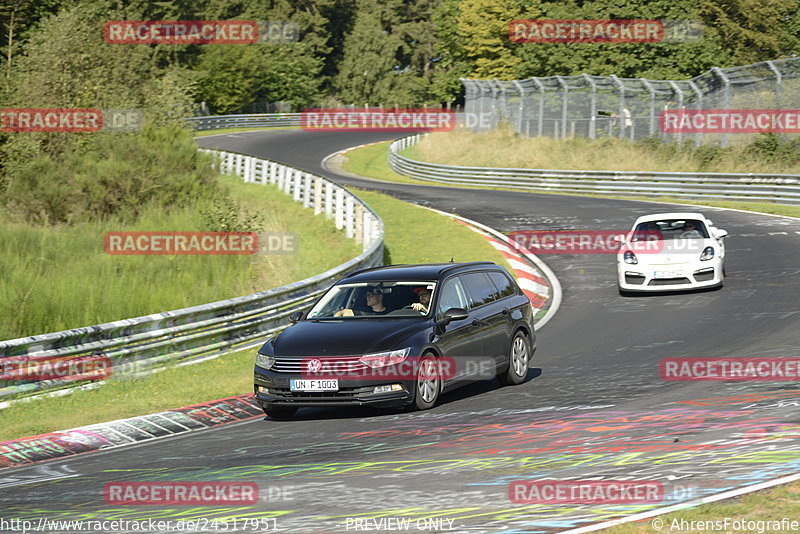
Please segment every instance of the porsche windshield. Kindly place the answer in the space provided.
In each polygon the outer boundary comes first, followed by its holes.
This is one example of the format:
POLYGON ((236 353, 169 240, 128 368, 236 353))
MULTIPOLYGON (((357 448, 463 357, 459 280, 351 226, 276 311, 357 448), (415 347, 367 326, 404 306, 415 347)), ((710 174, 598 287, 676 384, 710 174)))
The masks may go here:
POLYGON ((702 221, 694 219, 671 219, 667 220, 662 220, 643 222, 638 224, 634 230, 632 241, 663 240, 690 239, 704 239, 709 237, 708 231, 705 225, 702 221))
POLYGON ((336 319, 396 317, 421 317, 429 315, 431 303, 436 284, 432 282, 422 281, 377 281, 336 285, 330 289, 308 314, 306 319, 336 319))

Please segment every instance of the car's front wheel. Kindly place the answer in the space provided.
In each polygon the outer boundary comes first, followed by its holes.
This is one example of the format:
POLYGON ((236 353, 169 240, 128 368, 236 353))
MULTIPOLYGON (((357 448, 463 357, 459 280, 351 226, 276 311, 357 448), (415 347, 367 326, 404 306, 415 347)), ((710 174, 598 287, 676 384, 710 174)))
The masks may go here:
POLYGON ((430 354, 426 354, 420 359, 415 380, 415 397, 412 407, 419 410, 425 410, 434 406, 441 390, 441 377, 439 368, 436 358, 430 354))
POLYGON ((284 419, 292 417, 296 412, 298 408, 290 406, 277 406, 268 404, 262 407, 266 415, 274 419, 284 419))
POLYGON ((527 336, 523 332, 518 331, 513 338, 509 355, 509 360, 508 371, 497 376, 504 385, 514 385, 522 383, 526 378, 531 355, 530 344, 527 336))

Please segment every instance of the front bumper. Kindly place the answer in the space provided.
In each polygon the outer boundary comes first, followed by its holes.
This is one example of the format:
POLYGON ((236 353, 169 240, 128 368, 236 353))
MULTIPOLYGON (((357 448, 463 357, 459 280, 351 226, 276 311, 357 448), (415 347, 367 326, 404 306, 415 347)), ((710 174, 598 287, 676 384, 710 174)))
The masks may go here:
POLYGON ((414 382, 406 380, 340 380, 338 391, 305 392, 291 391, 290 380, 307 378, 299 374, 277 373, 257 367, 254 374, 254 387, 257 402, 262 405, 306 407, 313 406, 370 406, 391 408, 407 406, 413 400, 414 382), (377 393, 373 392, 376 386, 399 384, 403 390, 377 393))
MULTIPOLYGON (((697 264, 682 266, 669 266, 669 270, 674 272, 674 276, 667 278, 655 278, 655 269, 651 266, 641 267, 637 265, 623 264, 618 265, 618 285, 621 290, 631 292, 645 292, 676 291, 716 287, 721 285, 723 280, 721 262, 715 262, 711 265, 697 264)), ((667 267, 655 267, 659 269, 667 269, 667 267)))

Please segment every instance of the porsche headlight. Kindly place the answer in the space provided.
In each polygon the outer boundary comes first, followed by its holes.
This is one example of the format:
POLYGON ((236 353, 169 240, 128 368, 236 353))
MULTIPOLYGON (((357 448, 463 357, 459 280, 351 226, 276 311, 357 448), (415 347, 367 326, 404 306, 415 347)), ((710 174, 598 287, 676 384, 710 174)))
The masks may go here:
POLYGON ((714 251, 713 247, 709 246, 705 248, 701 254, 700 259, 702 261, 706 261, 710 260, 714 258, 714 251))
POLYGON ((638 264, 638 261, 635 254, 631 251, 626 251, 623 256, 624 262, 630 264, 638 264))

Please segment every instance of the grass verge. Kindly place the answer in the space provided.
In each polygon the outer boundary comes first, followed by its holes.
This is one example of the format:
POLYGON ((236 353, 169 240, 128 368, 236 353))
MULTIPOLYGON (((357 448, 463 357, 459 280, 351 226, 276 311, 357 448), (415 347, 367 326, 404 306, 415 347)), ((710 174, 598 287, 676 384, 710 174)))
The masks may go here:
MULTIPOLYGON (((252 388, 252 367, 255 350, 245 350, 202 363, 167 370, 139 379, 122 378, 112 379, 96 390, 81 391, 62 397, 15 404, 1 411, 0 441, 144 414, 251 392, 252 388)), ((379 193, 356 190, 357 194, 381 216, 385 223, 385 248, 386 263, 409 263, 448 262, 452 256, 456 261, 488 260, 505 265, 505 259, 484 238, 452 219, 379 193)), ((253 185, 241 185, 249 191, 260 188, 253 185)), ((330 249, 325 248, 325 254, 315 253, 318 257, 327 256, 330 249)))
POLYGON ((262 230, 266 232, 288 232, 296 235, 297 251, 291 254, 272 254, 241 256, 225 255, 110 255, 103 251, 103 236, 110 231, 197 231, 206 229, 200 205, 166 211, 156 207, 149 208, 137 222, 124 225, 116 222, 80 223, 73 226, 34 227, 6 220, 0 223, 0 330, 0 339, 10 339, 123 319, 231 298, 279 286, 323 272, 359 254, 360 248, 322 215, 315 216, 274 186, 253 186, 229 176, 220 178, 244 213, 262 213, 262 230))
POLYGON ((770 522, 780 523, 783 517, 800 523, 797 512, 797 503, 800 498, 800 482, 795 482, 774 488, 719 502, 686 509, 676 512, 659 516, 660 523, 653 518, 621 525, 602 531, 611 534, 653 534, 659 532, 673 532, 690 533, 714 531, 719 532, 759 532, 764 533, 797 532, 798 528, 783 528, 770 522), (758 523, 740 528, 734 528, 733 521, 762 522, 759 528, 758 523), (724 520, 729 517, 731 522, 725 527, 724 520), (720 526, 712 527, 715 523, 720 526))
POLYGON ((529 138, 518 135, 505 127, 494 131, 479 134, 466 130, 432 133, 409 151, 407 155, 429 162, 465 166, 546 169, 629 171, 711 172, 800 173, 800 144, 795 140, 786 140, 773 134, 763 134, 749 144, 724 148, 708 145, 694 147, 691 142, 677 143, 664 143, 657 139, 635 141, 613 138, 590 139, 586 138, 571 138, 560 140, 544 137, 529 138))

